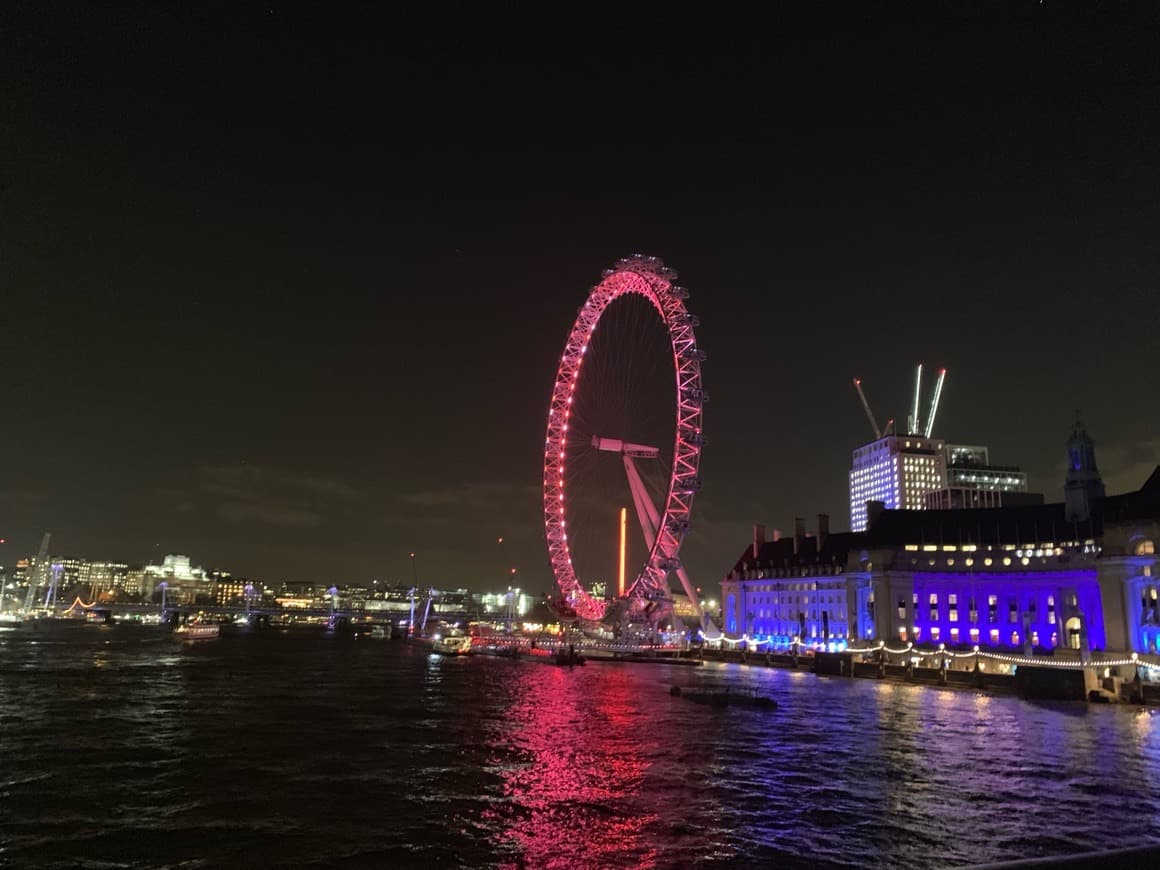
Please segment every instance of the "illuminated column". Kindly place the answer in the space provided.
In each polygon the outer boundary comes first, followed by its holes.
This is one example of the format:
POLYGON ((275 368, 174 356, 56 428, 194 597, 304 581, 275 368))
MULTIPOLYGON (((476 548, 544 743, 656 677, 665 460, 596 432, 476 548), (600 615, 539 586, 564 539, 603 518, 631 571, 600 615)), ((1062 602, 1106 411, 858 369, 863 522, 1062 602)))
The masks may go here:
POLYGON ((623 597, 625 593, 626 542, 627 526, 627 508, 622 506, 620 513, 619 567, 618 580, 618 596, 623 597))

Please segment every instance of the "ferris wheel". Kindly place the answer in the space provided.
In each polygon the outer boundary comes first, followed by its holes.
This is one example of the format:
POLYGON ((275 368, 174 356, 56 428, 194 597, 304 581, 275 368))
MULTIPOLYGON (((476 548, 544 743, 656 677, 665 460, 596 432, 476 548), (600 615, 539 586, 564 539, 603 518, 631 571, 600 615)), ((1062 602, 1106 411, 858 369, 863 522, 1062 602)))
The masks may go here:
POLYGON ((696 592, 678 557, 681 545, 688 531, 693 498, 702 485, 698 473, 703 445, 702 410, 708 397, 702 387, 701 365, 706 355, 698 348, 694 330, 700 321, 686 309, 687 290, 676 283, 677 274, 657 258, 637 255, 619 260, 590 291, 568 335, 553 388, 545 441, 543 489, 545 530, 550 564, 563 600, 583 620, 601 620, 609 602, 586 591, 576 570, 568 533, 573 484, 566 472, 577 450, 592 449, 621 456, 645 546, 646 556, 622 598, 631 608, 643 609, 649 602, 670 600, 669 575, 675 573, 700 619, 704 618, 696 592), (661 447, 627 441, 628 432, 577 432, 575 410, 586 386, 582 371, 600 324, 616 303, 633 298, 643 299, 668 337, 657 348, 675 375, 675 400, 668 413, 674 441, 665 479, 654 497, 644 484, 638 463, 646 465, 661 456, 661 447))

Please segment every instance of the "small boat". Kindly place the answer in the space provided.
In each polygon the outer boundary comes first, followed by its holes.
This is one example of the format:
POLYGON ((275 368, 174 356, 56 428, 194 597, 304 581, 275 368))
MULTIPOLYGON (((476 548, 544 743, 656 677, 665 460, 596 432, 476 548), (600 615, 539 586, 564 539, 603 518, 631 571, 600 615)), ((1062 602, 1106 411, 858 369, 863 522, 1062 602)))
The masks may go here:
POLYGON ((13 628, 18 628, 24 625, 26 620, 22 615, 12 612, 0 613, 0 627, 13 628))
POLYGON ((573 647, 568 649, 558 649, 553 656, 553 663, 559 666, 571 666, 584 665, 586 660, 584 656, 578 652, 573 647))
POLYGON ((471 636, 460 634, 442 636, 436 635, 432 647, 433 652, 444 655, 454 656, 471 654, 471 636))
POLYGON ((753 709, 765 709, 770 710, 777 709, 778 705, 774 699, 759 694, 755 691, 743 692, 736 692, 728 689, 724 690, 684 691, 678 686, 673 686, 669 693, 675 697, 683 697, 693 702, 717 708, 722 708, 735 706, 753 709))
POLYGON ((216 639, 220 634, 220 626, 215 623, 187 623, 176 628, 173 633, 181 640, 189 642, 216 639))

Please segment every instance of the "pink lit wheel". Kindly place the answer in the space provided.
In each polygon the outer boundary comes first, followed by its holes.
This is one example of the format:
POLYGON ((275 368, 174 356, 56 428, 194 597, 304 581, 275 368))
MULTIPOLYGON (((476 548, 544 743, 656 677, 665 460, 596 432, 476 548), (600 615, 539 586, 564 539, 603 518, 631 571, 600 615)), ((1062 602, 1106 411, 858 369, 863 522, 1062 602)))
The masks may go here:
POLYGON ((595 620, 604 616, 605 602, 588 595, 575 571, 567 533, 568 499, 565 470, 577 443, 569 441, 569 423, 585 357, 597 327, 611 304, 633 294, 644 298, 656 312, 667 331, 675 377, 675 440, 669 477, 653 545, 626 593, 629 597, 641 599, 669 597, 668 575, 679 567, 678 551, 688 530, 693 497, 700 486, 698 471, 702 446, 702 409, 707 397, 701 386, 701 365, 705 355, 697 347, 694 329, 698 322, 686 309, 687 290, 676 284, 676 273, 657 258, 637 255, 618 261, 592 290, 580 310, 567 339, 552 394, 545 444, 544 475, 544 518, 550 564, 562 596, 581 618, 595 620))

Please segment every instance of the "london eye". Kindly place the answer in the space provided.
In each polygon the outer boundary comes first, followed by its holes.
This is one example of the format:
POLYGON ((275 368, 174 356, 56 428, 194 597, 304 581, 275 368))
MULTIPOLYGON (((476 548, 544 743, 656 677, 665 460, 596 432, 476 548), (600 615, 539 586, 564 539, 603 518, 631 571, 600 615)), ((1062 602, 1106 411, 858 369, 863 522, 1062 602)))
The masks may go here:
POLYGON ((695 589, 681 563, 679 552, 689 530, 693 500, 701 485, 699 471, 703 442, 702 409, 708 398, 702 386, 701 365, 706 356, 696 343, 697 318, 686 309, 687 290, 677 283, 677 273, 657 258, 636 255, 618 261, 589 292, 568 334, 553 387, 544 446, 543 505, 549 562, 565 608, 583 621, 646 620, 655 623, 671 612, 670 575, 677 577, 699 621, 705 621, 695 589), (620 581, 615 594, 593 594, 597 561, 590 556, 594 544, 605 555, 612 525, 604 520, 617 496, 632 503, 641 532, 626 548, 622 522, 620 581), (635 555, 627 581, 624 568, 626 549, 635 555))

